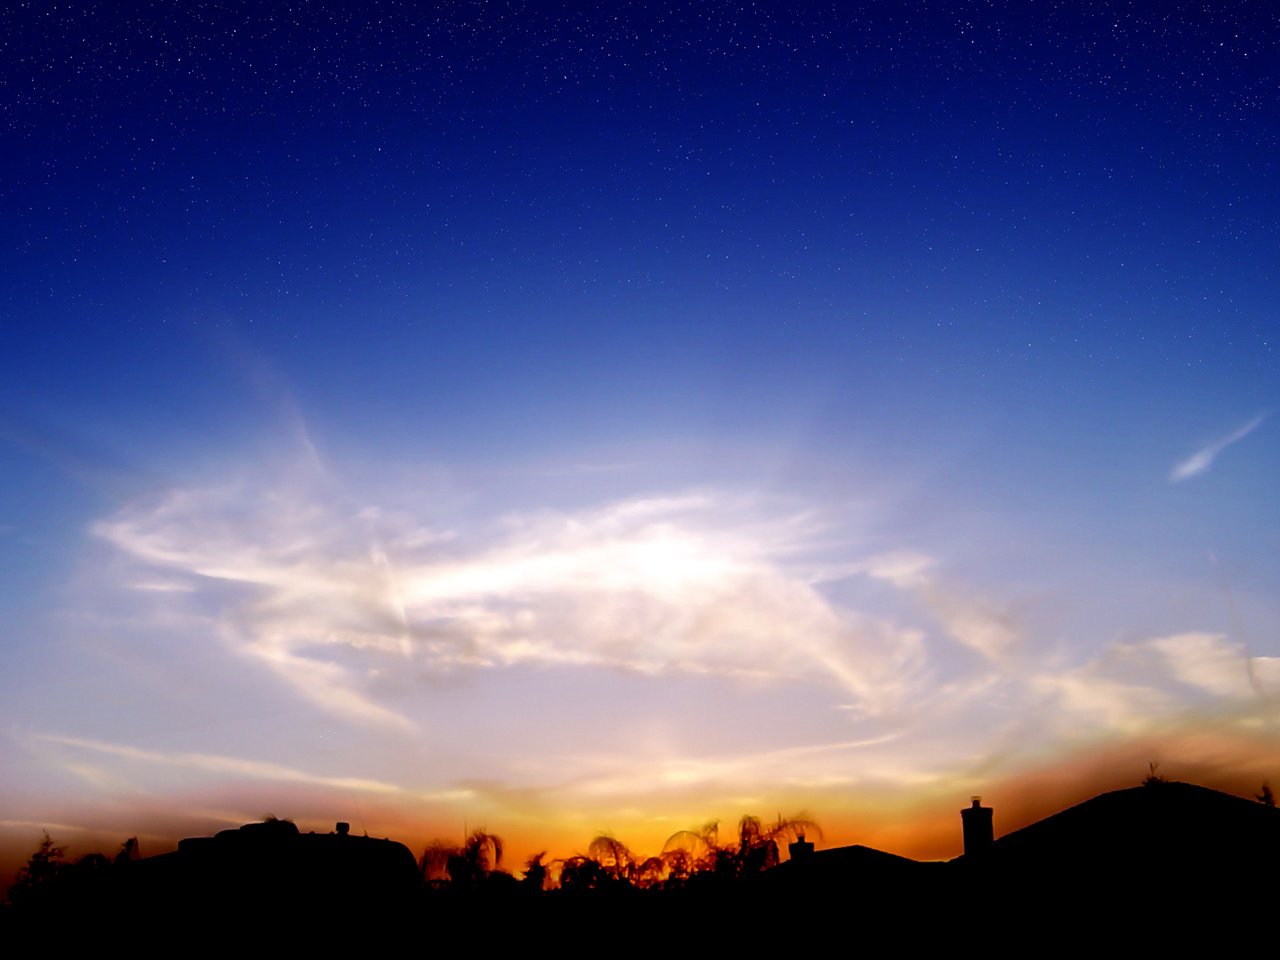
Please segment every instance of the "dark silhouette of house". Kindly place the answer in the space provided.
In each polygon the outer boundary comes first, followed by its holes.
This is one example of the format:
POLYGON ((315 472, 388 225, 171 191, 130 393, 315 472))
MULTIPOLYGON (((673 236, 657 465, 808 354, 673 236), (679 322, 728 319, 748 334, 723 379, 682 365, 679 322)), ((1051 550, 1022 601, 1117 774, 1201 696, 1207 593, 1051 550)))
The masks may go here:
POLYGON ((187 909, 204 913, 212 909, 274 911, 302 908, 310 910, 327 907, 383 912, 404 906, 419 888, 420 876, 415 859, 407 847, 392 840, 351 835, 348 824, 340 822, 331 834, 303 833, 290 821, 270 819, 219 832, 212 837, 182 839, 176 851, 145 859, 131 865, 129 884, 131 894, 179 911, 187 909))
POLYGON ((1163 914, 1174 907, 1191 917, 1225 916, 1247 904, 1258 904, 1274 888, 1270 877, 1280 861, 1280 809, 1188 783, 1154 781, 1142 786, 1103 794, 996 839, 992 811, 976 798, 961 813, 965 854, 947 862, 921 862, 859 845, 816 851, 808 844, 792 850, 792 859, 770 873, 771 893, 838 911, 854 902, 868 916, 905 923, 908 916, 928 917, 961 925, 990 924, 998 916, 1066 919, 1083 926, 1097 924, 1103 916, 1131 915, 1136 910, 1163 914))
POLYGON ((1142 874, 1152 883, 1164 883, 1170 876, 1185 884, 1192 877, 1212 878, 1214 886, 1239 882, 1260 862, 1275 864, 1280 856, 1280 809, 1189 783, 1156 781, 1143 786, 1103 794, 995 840, 989 853, 990 869, 1010 874, 1088 878, 1103 884, 1108 876, 1142 874))

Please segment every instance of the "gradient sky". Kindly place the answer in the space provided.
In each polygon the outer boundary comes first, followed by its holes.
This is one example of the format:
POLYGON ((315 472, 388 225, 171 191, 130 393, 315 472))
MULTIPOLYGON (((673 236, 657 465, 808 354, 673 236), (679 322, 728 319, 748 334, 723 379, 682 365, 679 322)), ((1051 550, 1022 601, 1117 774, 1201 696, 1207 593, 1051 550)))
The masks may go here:
POLYGON ((1148 770, 1246 790, 1280 774, 1280 549, 1276 252, 1280 220, 1280 15, 1273 4, 1071 3, 568 5, 505 3, 58 4, 13 5, 0 14, 3 243, 0 348, 0 855, 26 855, 45 826, 75 853, 141 832, 144 852, 271 812, 320 829, 336 819, 413 843, 483 824, 517 852, 571 853, 603 829, 652 852, 667 834, 718 817, 808 810, 835 843, 861 842, 930 857, 959 852, 958 808, 975 791, 997 807, 997 830, 1148 770))

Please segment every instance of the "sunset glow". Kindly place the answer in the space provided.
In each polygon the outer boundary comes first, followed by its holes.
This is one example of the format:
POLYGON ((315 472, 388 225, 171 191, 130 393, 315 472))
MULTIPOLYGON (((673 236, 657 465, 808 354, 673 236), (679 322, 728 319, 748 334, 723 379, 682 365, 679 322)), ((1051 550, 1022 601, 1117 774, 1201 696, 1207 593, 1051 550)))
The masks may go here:
POLYGON ((1002 831, 1159 770, 1244 795, 1280 778, 1280 539, 1275 268, 1277 117, 1275 18, 1261 9, 1152 13, 1058 6, 1035 22, 990 5, 787 13, 717 4, 613 14, 442 4, 423 14, 322 4, 279 18, 197 6, 178 17, 28 9, 8 23, 7 232, 0 423, 0 717, 0 874, 8 878, 47 829, 76 854, 139 835, 147 852, 271 813, 321 831, 339 820, 414 848, 480 825, 506 838, 511 868, 539 849, 563 857, 607 831, 642 852, 710 820, 804 812, 823 825, 826 844, 861 843, 925 859, 959 854, 959 807, 981 793, 1002 831))

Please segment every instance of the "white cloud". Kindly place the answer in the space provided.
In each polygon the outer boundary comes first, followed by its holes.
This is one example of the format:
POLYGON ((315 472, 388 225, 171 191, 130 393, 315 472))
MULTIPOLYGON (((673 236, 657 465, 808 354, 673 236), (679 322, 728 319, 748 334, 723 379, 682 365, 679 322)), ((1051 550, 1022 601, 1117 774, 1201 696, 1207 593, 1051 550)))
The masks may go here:
POLYGON ((1264 702, 1280 691, 1280 657, 1252 657, 1222 634, 1189 632, 1109 645, 1085 663, 1073 668, 1040 672, 1030 680, 1031 689, 1053 701, 1039 709, 1045 721, 1058 725, 1063 732, 1075 731, 1088 735, 1100 733, 1132 733, 1156 727, 1178 714, 1208 708, 1236 709, 1250 701, 1264 702))
MULTIPOLYGON (((982 757, 1084 737, 1140 733, 1183 713, 1224 704, 1246 710, 1248 696, 1280 689, 1280 659, 1250 658, 1220 634, 1189 632, 1082 649, 1057 658, 1006 603, 951 583, 942 565, 926 552, 899 550, 850 563, 831 556, 832 531, 810 514, 747 498, 714 493, 629 498, 585 509, 522 511, 486 523, 434 522, 431 510, 381 510, 351 498, 323 476, 280 482, 256 480, 178 489, 118 512, 93 528, 114 550, 103 576, 128 595, 139 617, 181 642, 221 644, 333 716, 407 731, 436 713, 429 702, 455 673, 490 674, 499 690, 504 669, 540 664, 570 670, 611 670, 644 677, 683 675, 741 679, 740 691, 767 682, 790 703, 829 709, 852 739, 801 716, 792 742, 784 716, 763 749, 734 752, 727 739, 706 753, 683 731, 642 763, 630 752, 553 767, 564 791, 621 796, 648 778, 674 790, 701 783, 748 789, 753 782, 917 781, 982 757), (859 589, 883 603, 885 592, 852 575, 887 584, 912 603, 894 619, 860 610, 859 589), (958 656, 942 635, 981 657, 958 656), (166 625, 203 623, 206 635, 166 625)), ((167 754, 81 739, 75 749, 141 762, 239 776, 331 783, 298 771, 197 752, 167 754)), ((464 767, 436 770, 435 788, 450 790, 464 767)), ((82 777, 97 776, 94 767, 73 756, 82 777)), ((568 703, 569 724, 591 721, 568 703)), ((531 735, 524 749, 547 759, 531 735)), ((536 686, 532 670, 512 675, 536 686)))
POLYGON ((936 564, 932 558, 918 552, 906 551, 897 551, 891 553, 875 556, 861 564, 859 569, 874 579, 883 581, 902 589, 924 586, 929 580, 929 574, 936 564))
POLYGON ((1164 692, 1143 684, 1128 682, 1109 676, 1104 665, 1094 662, 1076 670, 1038 675, 1031 680, 1031 690, 1045 696, 1049 702, 1041 705, 1037 721, 1056 728, 1057 735, 1075 735, 1092 736, 1102 733, 1136 733, 1155 720, 1167 716, 1175 704, 1164 692))
POLYGON ((509 515, 493 527, 465 534, 350 503, 325 480, 268 486, 245 482, 179 490, 129 508, 95 526, 95 532, 143 568, 123 582, 172 602, 211 603, 225 643, 284 678, 298 693, 334 713, 373 723, 409 726, 405 710, 374 695, 371 678, 405 669, 427 675, 529 662, 610 667, 655 674, 669 671, 822 682, 839 686, 869 715, 893 710, 926 673, 922 633, 833 604, 792 560, 815 523, 810 516, 768 511, 740 498, 704 495, 628 499, 592 509, 509 515))
POLYGON ((1147 641, 1148 646, 1162 658, 1164 667, 1172 678, 1185 685, 1217 697, 1235 699, 1272 695, 1280 691, 1280 658, 1248 656, 1243 649, 1218 633, 1188 632, 1147 641))
POLYGON ((1210 469, 1216 457, 1228 447, 1242 439, 1256 429, 1265 420, 1265 414, 1260 414, 1240 427, 1223 437, 1207 445, 1173 467, 1169 475, 1169 482, 1179 482, 1204 473, 1210 469))

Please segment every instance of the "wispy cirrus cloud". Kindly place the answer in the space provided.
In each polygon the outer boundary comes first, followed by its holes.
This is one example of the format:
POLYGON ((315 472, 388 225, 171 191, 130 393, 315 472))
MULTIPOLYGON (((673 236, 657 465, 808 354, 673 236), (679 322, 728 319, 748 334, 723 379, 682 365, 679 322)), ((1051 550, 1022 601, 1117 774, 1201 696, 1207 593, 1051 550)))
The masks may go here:
POLYGON ((1230 433, 1210 443, 1183 460, 1174 465, 1169 474, 1170 483, 1183 481, 1202 474, 1208 471, 1219 454, 1257 429, 1266 418, 1266 414, 1260 414, 1230 433))
POLYGON ((915 597, 950 636, 965 646, 993 660, 1006 656, 1021 640, 1022 632, 1012 612, 1003 605, 970 589, 961 589, 945 582, 937 573, 938 564, 933 558, 916 551, 896 551, 872 557, 853 566, 851 570, 888 584, 915 597))
POLYGON ((427 676, 529 663, 619 669, 645 674, 704 673, 754 680, 803 680, 834 685, 872 715, 894 709, 927 674, 923 632, 834 603, 794 560, 813 533, 815 519, 802 511, 772 510, 747 498, 715 493, 630 498, 580 510, 518 512, 465 532, 362 506, 315 478, 272 485, 247 481, 175 490, 126 508, 93 529, 134 564, 121 585, 171 602, 212 603, 218 632, 234 650, 273 671, 304 697, 334 713, 377 724, 409 727, 408 713, 374 693, 380 677, 409 670, 427 676))
MULTIPOLYGON (((416 735, 397 742, 447 743, 456 730, 500 754, 511 724, 531 727, 548 701, 536 688, 552 675, 565 685, 547 723, 520 737, 521 749, 488 766, 468 760, 423 763, 402 796, 420 798, 422 784, 439 794, 510 771, 520 789, 627 804, 645 791, 724 790, 747 796, 754 784, 920 784, 959 769, 997 769, 1028 751, 1083 738, 1145 735, 1189 710, 1253 710, 1280 679, 1274 661, 1249 657, 1223 634, 1187 632, 1135 641, 1070 645, 1045 641, 1005 596, 963 588, 932 553, 899 548, 849 562, 829 549, 857 550, 857 538, 818 511, 775 500, 711 490, 616 499, 574 509, 526 509, 467 520, 437 516, 429 504, 397 511, 371 506, 316 468, 283 476, 249 472, 232 481, 181 486, 136 502, 95 524, 94 533, 112 549, 100 577, 145 628, 148 609, 173 644, 208 644, 252 665, 255 689, 272 680, 332 718, 416 735), (622 712, 574 696, 605 676, 615 688, 660 693, 662 679, 716 702, 713 709, 665 700, 675 734, 648 742, 630 730, 629 749, 559 746, 577 723, 623 731, 622 712), (754 717, 767 701, 771 712, 751 736, 732 737, 715 713, 721 706, 754 717), (428 708, 442 691, 473 682, 478 695, 450 700, 454 714, 428 708), (518 704, 492 699, 504 676, 519 680, 518 704)), ((143 765, 342 789, 341 778, 314 780, 304 770, 196 750, 168 753, 98 740, 63 738, 83 779, 143 765)), ((376 784, 389 788, 402 776, 389 764, 376 784)), ((649 722, 641 704, 627 723, 649 722)))
POLYGON ((323 776, 290 766, 250 759, 196 752, 156 750, 88 738, 51 734, 31 734, 30 740, 93 754, 105 755, 116 759, 232 777, 329 787, 341 790, 383 794, 400 794, 401 788, 392 784, 364 778, 323 776))

